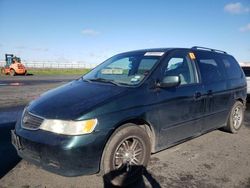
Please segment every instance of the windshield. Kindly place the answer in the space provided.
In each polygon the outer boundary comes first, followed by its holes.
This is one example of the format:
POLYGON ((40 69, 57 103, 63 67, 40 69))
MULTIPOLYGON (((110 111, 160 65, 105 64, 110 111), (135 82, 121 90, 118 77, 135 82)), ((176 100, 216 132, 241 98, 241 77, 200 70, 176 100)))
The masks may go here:
POLYGON ((130 53, 117 55, 107 60, 87 74, 83 76, 83 79, 90 81, 105 82, 109 82, 118 85, 137 85, 149 74, 153 67, 156 63, 159 60, 160 56, 151 56, 147 53, 137 52, 133 52, 135 53, 130 53))

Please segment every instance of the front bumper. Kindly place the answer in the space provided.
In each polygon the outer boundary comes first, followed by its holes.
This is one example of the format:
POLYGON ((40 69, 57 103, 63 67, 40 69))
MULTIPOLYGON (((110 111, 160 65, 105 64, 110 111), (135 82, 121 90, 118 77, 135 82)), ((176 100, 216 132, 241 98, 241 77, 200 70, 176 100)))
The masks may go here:
POLYGON ((78 136, 65 136, 52 133, 40 130, 32 131, 21 128, 20 123, 21 122, 17 122, 15 133, 19 140, 21 146, 16 148, 19 156, 26 160, 54 173, 65 176, 73 176, 86 175, 93 174, 98 172, 100 168, 100 163, 102 154, 106 141, 107 136, 101 132, 95 132, 91 134, 78 136))

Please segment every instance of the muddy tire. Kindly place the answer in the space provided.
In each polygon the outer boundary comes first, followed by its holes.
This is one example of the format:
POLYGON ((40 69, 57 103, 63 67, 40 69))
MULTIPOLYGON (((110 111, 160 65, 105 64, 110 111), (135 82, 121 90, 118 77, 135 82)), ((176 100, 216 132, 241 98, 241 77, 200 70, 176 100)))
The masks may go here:
POLYGON ((13 69, 11 69, 10 72, 10 76, 15 76, 16 74, 15 70, 13 69))
POLYGON ((132 124, 126 124, 116 130, 111 137, 106 145, 103 156, 102 161, 102 170, 103 176, 105 183, 110 184, 116 186, 126 186, 136 181, 140 176, 141 178, 143 170, 147 165, 150 159, 151 147, 150 140, 148 135, 144 129, 136 125, 132 124))
POLYGON ((244 121, 244 106, 241 101, 236 101, 232 108, 228 118, 227 125, 224 129, 228 132, 236 134, 242 126, 242 125, 244 121))

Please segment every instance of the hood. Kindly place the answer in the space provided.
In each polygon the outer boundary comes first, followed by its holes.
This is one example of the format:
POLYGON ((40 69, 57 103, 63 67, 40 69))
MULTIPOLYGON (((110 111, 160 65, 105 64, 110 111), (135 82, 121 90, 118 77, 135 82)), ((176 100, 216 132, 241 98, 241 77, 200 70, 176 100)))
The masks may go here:
POLYGON ((99 106, 120 94, 126 91, 127 87, 120 87, 116 86, 106 83, 99 83, 95 82, 91 83, 79 79, 57 88, 49 91, 43 94, 37 99, 30 104, 28 108, 28 111, 34 114, 45 118, 52 119, 72 120, 76 119, 81 116, 85 113, 90 111, 93 107, 99 106))

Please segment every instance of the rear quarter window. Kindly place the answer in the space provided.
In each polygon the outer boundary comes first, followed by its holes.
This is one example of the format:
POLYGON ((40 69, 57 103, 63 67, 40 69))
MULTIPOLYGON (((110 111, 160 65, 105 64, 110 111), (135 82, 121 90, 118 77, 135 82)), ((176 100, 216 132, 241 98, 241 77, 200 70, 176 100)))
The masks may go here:
POLYGON ((225 80, 225 72, 224 67, 216 55, 214 55, 214 53, 199 51, 197 52, 196 53, 196 59, 200 70, 201 78, 204 83, 212 83, 220 81, 225 80))
POLYGON ((226 73, 228 79, 234 79, 241 78, 242 76, 242 71, 237 61, 231 56, 227 56, 229 55, 225 56, 221 56, 222 62, 223 62, 225 67, 226 73))

